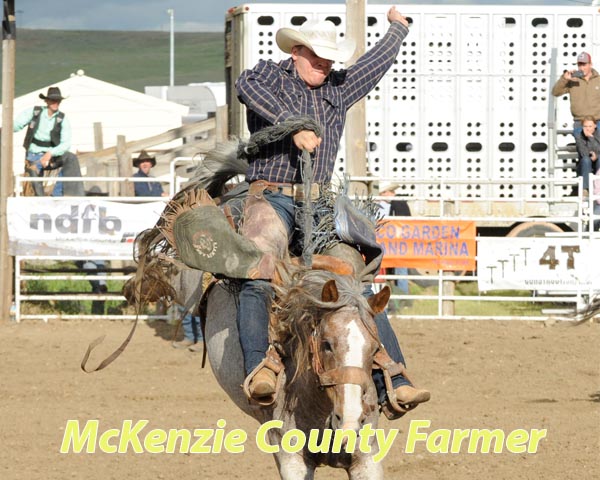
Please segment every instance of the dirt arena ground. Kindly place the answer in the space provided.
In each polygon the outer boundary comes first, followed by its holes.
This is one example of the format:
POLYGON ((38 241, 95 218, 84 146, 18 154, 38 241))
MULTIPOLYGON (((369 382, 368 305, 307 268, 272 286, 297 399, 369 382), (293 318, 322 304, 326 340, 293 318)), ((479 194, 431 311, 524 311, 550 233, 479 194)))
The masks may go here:
MULTIPOLYGON (((0 479, 74 479, 101 480, 132 478, 163 479, 278 478, 272 457, 256 448, 254 437, 258 424, 238 411, 220 390, 209 369, 200 369, 201 355, 174 349, 170 345, 172 327, 161 322, 140 325, 129 347, 116 362, 102 372, 87 375, 78 368, 87 344, 103 333, 107 339, 94 357, 95 363, 123 340, 129 331, 130 323, 104 321, 39 323, 30 321, 19 324, 0 323, 0 431, 2 436, 0 452, 0 479), (121 428, 125 420, 149 420, 149 428, 215 428, 218 419, 227 420, 226 431, 238 428, 248 431, 245 453, 196 454, 108 453, 59 453, 66 425, 69 419, 85 421, 98 419, 100 433, 112 428, 121 428)), ((418 382, 432 390, 432 400, 393 424, 382 418, 381 427, 401 429, 385 462, 386 478, 427 479, 598 479, 600 424, 600 324, 574 327, 562 323, 471 321, 393 321, 401 340, 413 375, 418 382), (431 429, 497 428, 508 432, 517 429, 548 429, 536 454, 483 453, 434 454, 420 444, 412 455, 403 451, 410 420, 431 420, 431 429)), ((320 469, 316 478, 345 479, 343 471, 320 469)))

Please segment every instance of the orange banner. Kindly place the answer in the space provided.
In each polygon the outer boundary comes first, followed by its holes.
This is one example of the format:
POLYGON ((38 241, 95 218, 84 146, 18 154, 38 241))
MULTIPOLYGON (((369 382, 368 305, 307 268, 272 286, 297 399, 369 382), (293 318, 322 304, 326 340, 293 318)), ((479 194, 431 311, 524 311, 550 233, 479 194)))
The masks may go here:
POLYGON ((385 220, 377 233, 377 241, 384 250, 382 268, 395 267, 402 267, 437 270, 476 270, 476 232, 475 223, 470 221, 436 220, 412 220, 408 218, 403 219, 385 220))

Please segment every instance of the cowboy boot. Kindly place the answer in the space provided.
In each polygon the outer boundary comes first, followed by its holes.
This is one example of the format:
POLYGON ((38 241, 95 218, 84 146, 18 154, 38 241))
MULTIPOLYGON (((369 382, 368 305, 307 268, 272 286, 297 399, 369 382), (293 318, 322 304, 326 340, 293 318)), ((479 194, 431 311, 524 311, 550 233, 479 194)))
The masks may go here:
POLYGON ((282 376, 281 374, 284 368, 283 364, 279 355, 274 347, 270 345, 262 362, 256 367, 252 371, 246 378, 242 386, 243 390, 247 397, 262 406, 267 407, 273 405, 276 399, 277 393, 281 386, 282 376))
POLYGON ((254 375, 250 381, 248 388, 251 397, 255 400, 262 400, 266 397, 269 397, 275 394, 276 388, 276 376, 274 372, 268 368, 264 367, 254 374, 254 375))
POLYGON ((403 385, 394 389, 398 403, 405 405, 415 405, 429 401, 430 397, 430 392, 424 389, 418 389, 410 385, 403 385))

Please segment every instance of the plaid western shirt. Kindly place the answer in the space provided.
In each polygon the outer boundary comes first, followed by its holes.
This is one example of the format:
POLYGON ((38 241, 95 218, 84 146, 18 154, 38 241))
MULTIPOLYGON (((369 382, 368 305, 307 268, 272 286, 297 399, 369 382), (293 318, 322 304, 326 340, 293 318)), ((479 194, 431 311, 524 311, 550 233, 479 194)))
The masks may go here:
MULTIPOLYGON (((408 28, 398 22, 392 22, 386 35, 371 49, 359 58, 356 63, 346 70, 332 71, 323 85, 317 88, 309 88, 297 73, 292 58, 277 63, 261 60, 252 70, 244 70, 236 84, 239 99, 247 108, 247 121, 250 132, 255 132, 293 116, 306 115, 313 117, 323 128, 322 143, 313 154, 313 181, 320 184, 327 183, 331 180, 347 111, 351 106, 369 93, 392 65, 399 51, 401 43, 408 33, 408 28)), ((289 134, 283 140, 266 145, 251 161, 245 178, 250 182, 261 179, 272 182, 291 183, 302 183, 301 172, 301 152, 294 144, 289 134)))

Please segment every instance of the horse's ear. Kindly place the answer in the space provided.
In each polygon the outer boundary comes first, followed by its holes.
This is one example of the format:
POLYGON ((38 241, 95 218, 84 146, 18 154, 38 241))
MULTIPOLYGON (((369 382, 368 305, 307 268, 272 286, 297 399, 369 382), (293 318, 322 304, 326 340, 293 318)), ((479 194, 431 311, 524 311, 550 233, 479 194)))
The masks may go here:
POLYGON ((387 285, 382 288, 380 292, 368 298, 368 302, 372 310, 376 314, 383 312, 388 303, 390 297, 391 291, 387 285))
POLYGON ((322 292, 322 301, 327 302, 335 302, 338 300, 339 296, 335 280, 332 279, 326 282, 323 287, 322 292))

